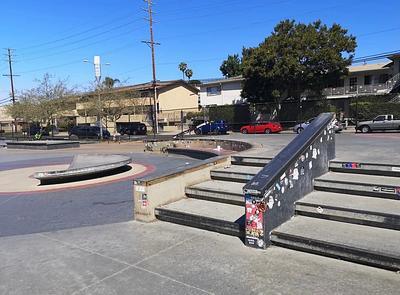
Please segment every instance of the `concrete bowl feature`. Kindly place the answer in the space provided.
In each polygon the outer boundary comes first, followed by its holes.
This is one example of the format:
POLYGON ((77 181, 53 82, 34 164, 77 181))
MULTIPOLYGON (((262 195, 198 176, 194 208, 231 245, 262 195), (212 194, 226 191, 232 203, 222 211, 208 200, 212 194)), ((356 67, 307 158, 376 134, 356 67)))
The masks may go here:
POLYGON ((60 140, 41 140, 39 141, 6 141, 6 145, 8 149, 24 149, 45 150, 64 149, 67 148, 75 148, 80 146, 80 142, 78 141, 60 140))
POLYGON ((109 155, 97 154, 93 155, 83 154, 75 155, 70 165, 66 170, 62 170, 41 172, 37 172, 32 176, 40 181, 41 185, 46 184, 51 184, 63 182, 85 180, 89 178, 100 177, 104 175, 109 175, 114 172, 125 167, 130 169, 130 166, 127 165, 131 163, 131 158, 123 155, 109 155))

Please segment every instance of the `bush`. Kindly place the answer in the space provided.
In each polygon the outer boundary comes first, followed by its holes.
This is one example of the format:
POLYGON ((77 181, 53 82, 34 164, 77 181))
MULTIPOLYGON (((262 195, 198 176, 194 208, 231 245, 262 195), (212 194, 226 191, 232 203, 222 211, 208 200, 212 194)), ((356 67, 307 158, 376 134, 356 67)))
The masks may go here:
POLYGON ((223 120, 227 122, 231 127, 231 129, 236 130, 240 129, 240 127, 250 122, 251 122, 251 116, 250 112, 249 105, 225 105, 227 106, 222 106, 210 107, 208 111, 208 116, 211 121, 219 120, 223 120))
POLYGON ((383 102, 385 103, 377 102, 358 102, 358 106, 356 108, 356 103, 351 103, 351 116, 360 120, 370 120, 374 118, 379 115, 386 114, 393 114, 395 118, 400 118, 400 103, 393 103, 383 102))

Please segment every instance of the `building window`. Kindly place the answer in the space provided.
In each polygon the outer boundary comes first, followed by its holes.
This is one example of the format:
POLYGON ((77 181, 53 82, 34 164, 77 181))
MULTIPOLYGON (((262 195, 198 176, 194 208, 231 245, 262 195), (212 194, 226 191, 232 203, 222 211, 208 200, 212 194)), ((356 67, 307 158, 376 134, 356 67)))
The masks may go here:
POLYGON ((357 90, 357 77, 351 77, 349 80, 350 92, 356 92, 357 90))
POLYGON ((364 85, 371 85, 371 76, 370 75, 366 75, 365 77, 364 75, 364 85))
POLYGON ((212 96, 221 95, 221 86, 214 86, 210 87, 207 87, 207 96, 212 96))

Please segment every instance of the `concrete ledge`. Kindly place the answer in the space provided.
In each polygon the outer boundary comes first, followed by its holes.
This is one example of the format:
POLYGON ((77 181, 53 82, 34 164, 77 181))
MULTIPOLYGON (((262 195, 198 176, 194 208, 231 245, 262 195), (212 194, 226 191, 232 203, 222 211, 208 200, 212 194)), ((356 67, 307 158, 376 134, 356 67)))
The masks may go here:
POLYGON ((149 140, 145 141, 145 151, 162 152, 167 152, 167 149, 172 148, 202 149, 217 149, 238 152, 244 151, 250 149, 254 147, 254 145, 247 142, 232 140, 217 139, 201 138, 193 138, 195 139, 179 140, 149 140))
POLYGON ((117 155, 76 155, 73 160, 68 169, 59 171, 55 171, 37 172, 34 175, 35 178, 41 181, 41 184, 59 183, 65 181, 72 179, 78 179, 87 177, 85 176, 95 175, 111 171, 125 166, 131 163, 131 158, 125 156, 117 155))
POLYGON ((24 149, 45 150, 52 150, 57 149, 72 148, 79 147, 80 143, 77 141, 65 141, 55 140, 51 141, 49 140, 47 141, 7 141, 7 148, 10 149, 24 149))
POLYGON ((134 200, 134 211, 135 219, 140 221, 149 222, 155 220, 155 216, 154 209, 160 206, 168 204, 181 199, 185 197, 185 188, 188 186, 200 183, 204 181, 210 180, 210 171, 216 167, 223 167, 229 164, 229 156, 221 156, 210 159, 203 162, 179 168, 169 173, 154 174, 150 176, 145 176, 141 178, 135 179, 133 196, 134 200))

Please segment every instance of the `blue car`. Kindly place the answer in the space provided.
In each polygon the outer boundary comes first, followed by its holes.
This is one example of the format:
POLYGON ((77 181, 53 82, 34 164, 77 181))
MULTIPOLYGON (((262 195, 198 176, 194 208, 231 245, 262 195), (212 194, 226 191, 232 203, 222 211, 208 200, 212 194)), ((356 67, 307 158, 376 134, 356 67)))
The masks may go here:
POLYGON ((228 130, 228 126, 225 121, 221 120, 217 120, 219 121, 205 122, 195 127, 195 134, 199 135, 204 134, 226 134, 228 130))

